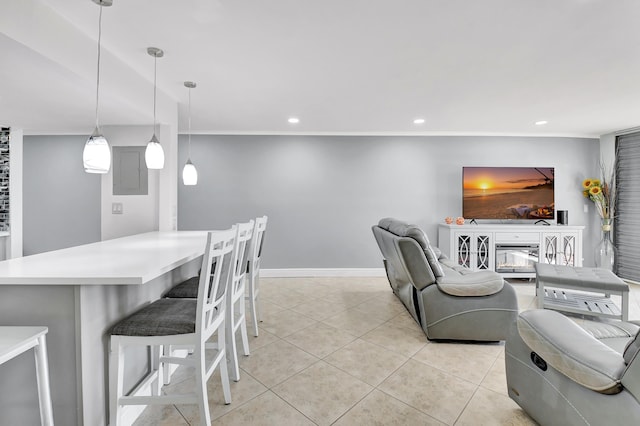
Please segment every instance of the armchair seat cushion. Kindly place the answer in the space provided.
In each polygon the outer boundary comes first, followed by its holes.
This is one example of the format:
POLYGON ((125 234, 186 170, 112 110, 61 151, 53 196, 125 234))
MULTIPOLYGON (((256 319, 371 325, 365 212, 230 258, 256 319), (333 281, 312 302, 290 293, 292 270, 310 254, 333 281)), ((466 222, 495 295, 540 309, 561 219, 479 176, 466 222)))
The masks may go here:
POLYGON ((624 355, 626 346, 632 338, 638 334, 640 327, 636 324, 630 322, 626 322, 611 320, 604 320, 596 321, 574 317, 569 318, 594 337, 604 344, 616 351, 624 355))
POLYGON ((520 314, 517 321, 517 328, 521 338, 529 348, 543 358, 548 364, 573 381, 589 389, 606 394, 615 394, 621 391, 620 381, 626 365, 622 355, 601 342, 575 323, 559 313, 547 310, 530 310, 520 314))
POLYGON ((438 278, 436 282, 440 290, 452 296, 486 296, 495 294, 501 291, 504 285, 504 281, 500 275, 493 271, 479 271, 472 273, 460 273, 453 269, 445 269, 445 275, 438 278))

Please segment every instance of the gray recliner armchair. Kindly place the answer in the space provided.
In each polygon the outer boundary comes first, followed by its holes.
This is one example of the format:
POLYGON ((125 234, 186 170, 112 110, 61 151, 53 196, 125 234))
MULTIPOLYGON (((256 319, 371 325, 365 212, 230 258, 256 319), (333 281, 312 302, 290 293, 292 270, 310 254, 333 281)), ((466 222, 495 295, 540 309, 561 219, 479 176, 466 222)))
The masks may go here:
POLYGON ((498 274, 492 271, 483 271, 473 272, 467 268, 459 265, 442 255, 437 247, 431 246, 425 233, 419 227, 388 217, 371 228, 382 253, 387 276, 392 290, 405 306, 416 322, 420 324, 428 339, 440 339, 486 341, 496 341, 505 340, 511 325, 515 321, 518 311, 516 295, 514 289, 498 274))
POLYGON ((618 321, 582 321, 578 324, 560 313, 549 310, 532 310, 521 313, 511 329, 505 345, 505 355, 508 395, 541 425, 640 425, 640 327, 636 324, 618 321))

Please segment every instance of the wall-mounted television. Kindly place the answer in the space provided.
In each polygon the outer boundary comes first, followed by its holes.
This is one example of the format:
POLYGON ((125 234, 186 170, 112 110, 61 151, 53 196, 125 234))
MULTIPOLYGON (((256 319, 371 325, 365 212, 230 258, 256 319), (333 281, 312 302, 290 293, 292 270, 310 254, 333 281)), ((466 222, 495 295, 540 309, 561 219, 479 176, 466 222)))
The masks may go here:
POLYGON ((463 167, 463 215, 466 219, 485 220, 555 220, 554 195, 554 168, 550 167, 463 167))

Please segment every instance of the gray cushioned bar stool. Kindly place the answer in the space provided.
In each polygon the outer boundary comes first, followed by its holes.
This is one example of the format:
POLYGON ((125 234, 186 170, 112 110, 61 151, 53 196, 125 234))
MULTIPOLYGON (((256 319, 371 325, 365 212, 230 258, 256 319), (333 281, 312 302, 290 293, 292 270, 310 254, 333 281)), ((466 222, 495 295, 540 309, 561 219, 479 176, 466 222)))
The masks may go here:
MULTIPOLYGON (((235 334, 239 327, 242 333, 244 354, 249 355, 248 339, 246 339, 246 318, 244 300, 241 304, 238 298, 241 294, 245 294, 245 277, 248 282, 245 300, 249 300, 249 306, 252 316, 254 335, 258 336, 258 323, 260 316, 258 303, 259 289, 259 277, 263 238, 268 218, 264 216, 248 223, 254 223, 249 242, 246 245, 245 258, 240 260, 246 265, 246 270, 238 270, 234 280, 234 286, 243 286, 229 293, 233 300, 227 312, 227 318, 228 324, 233 324, 234 331, 229 337, 229 348, 236 348, 235 334), (233 321, 229 318, 233 317, 233 321)), ((172 288, 164 295, 168 298, 192 298, 196 297, 199 278, 195 276, 188 279, 172 288)), ((233 356, 230 352, 229 357, 232 363, 232 376, 235 381, 239 380, 239 370, 237 360, 237 355, 233 356)))
POLYGON ((202 424, 210 425, 210 417, 206 383, 216 368, 220 368, 225 403, 231 403, 231 398, 226 357, 226 295, 230 273, 230 265, 234 265, 239 254, 238 235, 239 227, 235 226, 229 230, 209 232, 202 267, 196 299, 161 299, 142 308, 113 326, 110 331, 109 376, 109 408, 111 425, 122 424, 124 407, 131 405, 166 404, 198 404, 202 424), (152 396, 135 395, 135 390, 129 395, 124 395, 123 388, 125 346, 149 346, 157 363, 148 380, 155 380, 156 386, 152 387, 152 396), (196 385, 193 393, 177 395, 162 395, 160 388, 163 382, 163 364, 180 364, 194 367, 196 385), (162 349, 171 345, 177 345, 193 348, 193 354, 187 357, 178 357, 170 353, 165 356, 162 349), (205 349, 218 349, 213 359, 205 358, 205 349), (217 333, 217 343, 206 342, 217 333), (223 267, 213 267, 214 263, 223 267))
MULTIPOLYGON (((255 221, 251 221, 237 225, 238 231, 236 242, 238 246, 238 253, 233 262, 234 267, 230 269, 226 301, 227 353, 231 368, 231 376, 234 381, 240 381, 240 372, 237 351, 236 334, 240 329, 244 356, 249 356, 250 352, 247 333, 244 296, 247 270, 247 256, 255 225, 255 221)), ((195 284, 199 277, 193 277, 172 288, 165 296, 171 300, 178 300, 193 297, 197 288, 195 284)), ((166 349, 171 352, 171 347, 166 349)))

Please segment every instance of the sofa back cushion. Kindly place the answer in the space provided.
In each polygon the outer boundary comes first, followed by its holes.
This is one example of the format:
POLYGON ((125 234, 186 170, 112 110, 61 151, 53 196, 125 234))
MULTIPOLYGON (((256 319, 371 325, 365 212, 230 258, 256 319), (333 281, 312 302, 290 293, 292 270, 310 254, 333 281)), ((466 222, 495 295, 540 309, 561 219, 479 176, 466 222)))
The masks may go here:
POLYGON ((422 229, 415 225, 391 218, 384 218, 379 221, 378 226, 400 237, 408 237, 414 239, 422 249, 432 270, 435 277, 444 277, 444 272, 438 260, 439 255, 431 246, 427 236, 422 229))
POLYGON ((428 262, 432 269, 434 274, 437 278, 444 277, 444 272, 442 266, 438 260, 438 256, 434 250, 431 246, 427 246, 424 250, 428 262))

